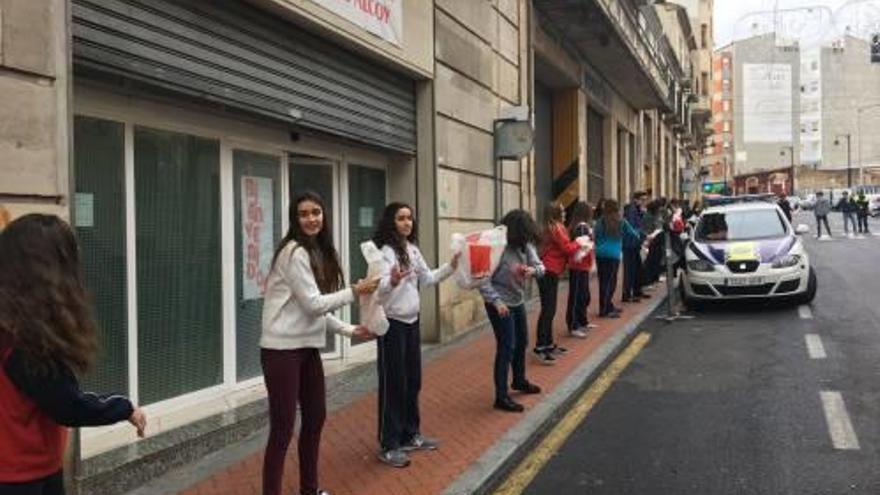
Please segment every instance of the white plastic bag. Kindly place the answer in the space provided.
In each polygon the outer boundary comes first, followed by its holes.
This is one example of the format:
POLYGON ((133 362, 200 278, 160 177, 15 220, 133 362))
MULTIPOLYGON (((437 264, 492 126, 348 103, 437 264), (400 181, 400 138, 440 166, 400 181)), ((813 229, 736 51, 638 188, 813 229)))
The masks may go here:
POLYGON ((498 226, 492 229, 466 234, 452 234, 451 249, 453 254, 461 253, 457 270, 454 275, 457 284, 464 289, 472 289, 478 287, 486 278, 490 277, 497 267, 507 243, 507 230, 505 226, 498 226))
MULTIPOLYGON (((375 292, 368 295, 361 295, 359 299, 359 312, 361 325, 369 329, 371 333, 381 336, 388 332, 389 324, 384 309, 380 303, 378 293, 375 292)), ((384 264, 383 256, 381 250, 371 241, 361 243, 360 247, 361 251, 368 265, 367 278, 371 279, 379 276, 384 264)))

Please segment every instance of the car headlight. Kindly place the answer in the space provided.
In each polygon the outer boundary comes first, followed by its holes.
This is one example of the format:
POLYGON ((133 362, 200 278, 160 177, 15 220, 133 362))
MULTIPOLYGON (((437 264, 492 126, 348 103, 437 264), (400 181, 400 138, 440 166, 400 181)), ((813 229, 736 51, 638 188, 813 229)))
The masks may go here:
POLYGON ((711 272, 715 270, 715 265, 709 261, 701 259, 696 260, 692 260, 687 262, 688 270, 696 272, 711 272))
POLYGON ((772 268, 776 269, 785 268, 791 267, 797 265, 801 260, 801 255, 787 255, 780 258, 773 262, 772 268))

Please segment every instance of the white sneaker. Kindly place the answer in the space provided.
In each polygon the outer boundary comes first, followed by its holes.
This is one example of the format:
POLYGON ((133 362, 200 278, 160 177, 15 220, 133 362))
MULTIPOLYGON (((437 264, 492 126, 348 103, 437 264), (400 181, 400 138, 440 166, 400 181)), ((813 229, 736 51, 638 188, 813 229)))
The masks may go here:
POLYGON ((571 336, 577 338, 581 339, 585 339, 588 337, 587 333, 584 329, 580 328, 572 331, 570 333, 571 336))
POLYGON ((598 328, 598 325, 593 323, 589 323, 586 325, 586 329, 594 329, 598 328))

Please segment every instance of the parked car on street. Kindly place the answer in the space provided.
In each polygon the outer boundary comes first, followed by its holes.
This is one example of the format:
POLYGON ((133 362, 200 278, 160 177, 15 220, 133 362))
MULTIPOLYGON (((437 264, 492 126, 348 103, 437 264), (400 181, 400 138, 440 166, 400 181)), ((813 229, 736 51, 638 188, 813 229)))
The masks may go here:
POLYGON ((768 201, 734 202, 730 204, 722 204, 708 208, 702 213, 685 250, 686 263, 681 282, 682 301, 689 307, 699 306, 702 302, 738 299, 783 299, 801 303, 812 302, 817 290, 817 281, 815 273, 799 235, 809 232, 807 224, 794 228, 777 205, 768 201))

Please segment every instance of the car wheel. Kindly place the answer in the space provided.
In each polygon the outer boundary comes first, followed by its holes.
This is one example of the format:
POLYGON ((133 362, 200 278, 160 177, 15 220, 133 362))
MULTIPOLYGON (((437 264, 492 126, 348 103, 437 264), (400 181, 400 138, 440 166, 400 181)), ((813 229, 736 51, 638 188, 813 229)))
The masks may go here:
POLYGON ((798 304, 808 304, 812 302, 815 298, 817 291, 817 277, 814 269, 811 266, 808 278, 808 287, 806 292, 798 298, 798 304))
POLYGON ((682 305, 686 310, 695 311, 701 311, 705 306, 703 302, 687 296, 684 284, 683 276, 679 281, 679 298, 682 305))

